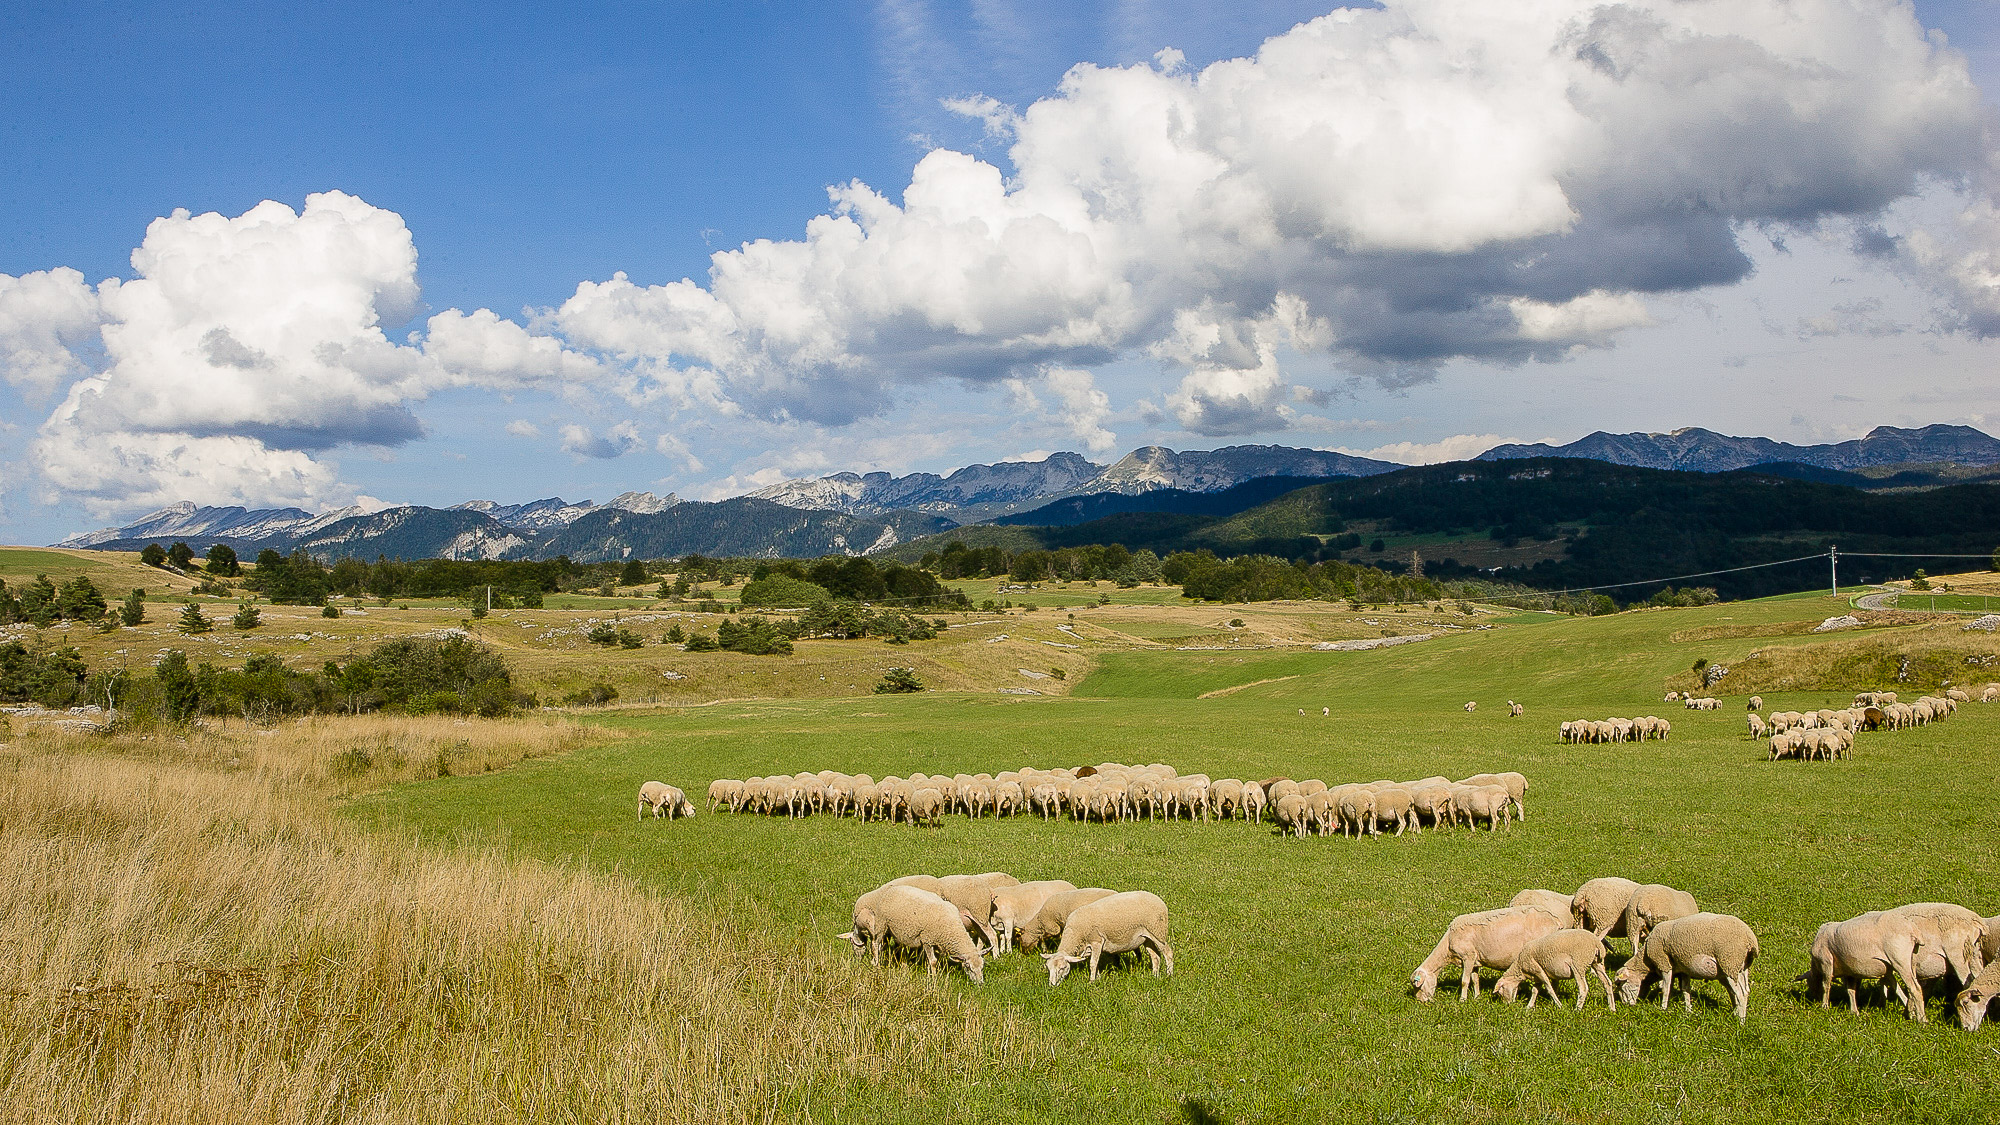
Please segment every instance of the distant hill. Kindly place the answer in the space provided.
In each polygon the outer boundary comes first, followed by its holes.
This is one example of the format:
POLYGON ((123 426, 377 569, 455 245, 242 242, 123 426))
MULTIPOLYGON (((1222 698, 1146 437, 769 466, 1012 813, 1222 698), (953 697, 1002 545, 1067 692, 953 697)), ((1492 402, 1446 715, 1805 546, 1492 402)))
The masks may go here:
POLYGON ((1848 471, 1867 467, 1941 462, 1962 465, 2000 465, 2000 441, 1970 426, 1932 425, 1917 429, 1878 427, 1862 438, 1830 445, 1798 446, 1759 437, 1734 437, 1699 428, 1687 428, 1664 434, 1614 434, 1598 431, 1563 447, 1544 444, 1498 446, 1477 456, 1482 461, 1548 457, 1581 458, 1637 467, 1720 473, 1768 463, 1786 463, 1848 471))
MULTIPOLYGON (((1720 473, 1655 470, 1580 459, 1541 458, 1428 466, 1304 487, 1229 517, 1171 513, 1125 513, 1065 526, 959 529, 896 549, 897 557, 915 557, 956 537, 978 547, 987 533, 1005 533, 1009 550, 1117 542, 1158 551, 1209 549, 1223 556, 1263 552, 1307 561, 1337 556, 1398 569, 1416 549, 1433 576, 1484 575, 1549 590, 1661 579, 1821 553, 1834 544, 1853 559, 1843 569, 1844 580, 1905 575, 1927 563, 1922 559, 1863 559, 1863 552, 1964 554, 1956 566, 1976 565, 2000 544, 2000 484, 1964 483, 1911 492, 1864 491, 1846 484, 1799 480, 1759 469, 1720 473), (1464 561, 1477 553, 1538 555, 1532 563, 1475 569, 1464 561), (1357 540, 1395 544, 1380 553, 1355 544, 1357 540)), ((1827 579, 1824 560, 1693 579, 1736 598, 1809 588, 1827 579)), ((1621 600, 1640 600, 1658 585, 1615 590, 1621 600)))

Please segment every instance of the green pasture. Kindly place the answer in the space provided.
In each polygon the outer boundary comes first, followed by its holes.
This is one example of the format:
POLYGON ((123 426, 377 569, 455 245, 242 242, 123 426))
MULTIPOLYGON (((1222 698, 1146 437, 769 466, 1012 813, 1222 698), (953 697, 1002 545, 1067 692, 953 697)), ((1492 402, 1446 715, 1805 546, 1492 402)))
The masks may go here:
POLYGON ((1925 592, 1904 591, 1889 599, 1887 604, 1893 608, 1923 612, 1945 612, 1988 613, 2000 611, 2000 597, 1980 594, 1937 594, 1925 592))
MULTIPOLYGON (((1802 598, 1620 615, 1462 634, 1368 653, 1115 653, 1067 699, 946 694, 733 704, 606 718, 627 738, 494 774, 413 784, 356 803, 353 815, 397 832, 599 867, 740 916, 822 955, 825 973, 921 972, 868 968, 835 943, 855 896, 898 874, 991 871, 1159 893, 1171 907, 1178 974, 1157 981, 1130 960, 1093 985, 1080 973, 1051 990, 1039 960, 1017 954, 990 966, 983 989, 953 972, 938 985, 938 1000, 1016 1013, 1041 1030, 1049 1055, 965 1073, 950 1087, 800 1091, 792 1115, 816 1120, 1159 1121, 1957 1122, 1992 1119, 2000 1099, 2000 1029, 1961 1033, 1937 1002, 1925 1027, 1880 1004, 1821 1012, 1793 984, 1818 923, 1910 901, 1948 900, 2000 914, 1999 707, 1970 706, 1928 729, 1863 735, 1850 762, 1773 764, 1745 737, 1742 700, 1705 714, 1661 702, 1661 683, 1699 657, 1728 662, 1763 643, 1755 631, 1838 613, 1838 599, 1802 598), (885 776, 1104 762, 1162 762, 1219 777, 1314 776, 1335 782, 1515 769, 1529 776, 1528 821, 1501 833, 1429 832, 1396 840, 1288 839, 1243 823, 1084 824, 949 819, 943 828, 704 814, 689 822, 637 821, 634 794, 645 779, 668 779, 699 799, 711 778, 829 769, 885 776), (1411 1000, 1406 980, 1455 914, 1502 905, 1523 887, 1560 889, 1610 873, 1686 888, 1708 909, 1741 915, 1761 937, 1748 1026, 1737 1026, 1720 985, 1704 984, 1693 1014, 1656 1007, 1574 1010, 1458 1002, 1451 974, 1431 1005, 1411 1000), (1554 735, 1560 719, 1642 714, 1670 718, 1672 740, 1620 746, 1563 746, 1554 735), (1729 626, 1727 639, 1677 644, 1672 636, 1729 626), (1524 719, 1505 716, 1507 698, 1528 706, 1524 719), (1201 693, 1271 680, 1205 701, 1201 693)), ((1769 709, 1845 702, 1834 693, 1766 697, 1769 709)))

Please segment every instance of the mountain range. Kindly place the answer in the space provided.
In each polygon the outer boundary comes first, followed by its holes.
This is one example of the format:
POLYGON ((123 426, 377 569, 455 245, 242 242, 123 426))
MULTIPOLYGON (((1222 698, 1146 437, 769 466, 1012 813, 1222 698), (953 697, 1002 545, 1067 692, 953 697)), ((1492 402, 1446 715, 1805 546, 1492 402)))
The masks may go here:
MULTIPOLYGON (((201 507, 182 501, 125 526, 69 536, 57 546, 125 550, 183 539, 199 549, 222 542, 246 557, 266 548, 340 556, 541 558, 564 553, 579 561, 686 554, 806 557, 829 553, 869 554, 965 524, 1072 525, 1123 514, 1129 522, 1148 513, 1219 518, 1317 481, 1371 477, 1404 470, 1406 466, 1337 452, 1272 446, 1241 446, 1186 452, 1148 445, 1105 467, 1069 451, 1038 460, 973 465, 945 474, 839 473, 815 479, 788 481, 714 503, 629 491, 602 505, 556 497, 511 505, 472 499, 443 509, 406 505, 370 511, 352 507, 315 515, 298 508, 201 507)), ((1768 464, 1779 475, 1818 480, 1877 481, 1880 488, 1928 487, 1965 479, 1966 468, 2000 465, 2000 441, 1971 427, 1936 425, 1915 429, 1879 427, 1861 439, 1807 447, 1692 428, 1661 434, 1592 434, 1567 445, 1501 445, 1474 459, 1571 458, 1644 468, 1716 473, 1768 464)))

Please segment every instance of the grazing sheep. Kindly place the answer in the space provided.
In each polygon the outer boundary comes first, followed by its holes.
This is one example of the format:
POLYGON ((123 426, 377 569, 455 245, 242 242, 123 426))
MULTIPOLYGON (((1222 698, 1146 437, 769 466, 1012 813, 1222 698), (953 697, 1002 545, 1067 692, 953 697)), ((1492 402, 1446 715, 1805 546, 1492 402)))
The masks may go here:
POLYGON ((1540 908, 1529 906, 1484 911, 1456 916, 1429 956, 1412 973, 1411 984, 1419 1001, 1429 1002, 1435 994, 1440 970, 1453 962, 1460 966, 1460 1000, 1479 995, 1481 966, 1503 971, 1511 966, 1522 948, 1532 940, 1562 928, 1562 919, 1540 908))
POLYGON ((1979 702, 1984 703, 2000 702, 2000 684, 1988 684, 1981 692, 1979 696, 1979 702))
POLYGON ((1246 821, 1255 824, 1261 824, 1261 819, 1267 803, 1264 788, 1255 784, 1246 784, 1243 788, 1243 798, 1242 805, 1246 821))
POLYGON ((1278 801, 1289 795, 1303 795, 1301 783, 1288 778, 1280 778, 1265 786, 1267 804, 1274 807, 1278 801))
POLYGON ((1507 789, 1498 785, 1478 786, 1459 785, 1452 788, 1451 799, 1454 809, 1464 813, 1468 823, 1476 830, 1478 821, 1484 818, 1490 831, 1497 831, 1503 824, 1511 828, 1508 811, 1512 801, 1507 789))
POLYGON ((1409 791, 1399 786, 1382 788, 1374 793, 1375 812, 1375 823, 1372 827, 1394 825, 1394 835, 1400 837, 1406 829, 1417 824, 1415 808, 1409 791))
POLYGON ((1602 940, 1586 930, 1572 928, 1558 930, 1528 942, 1495 985, 1495 992, 1504 1001, 1513 1002, 1522 982, 1528 980, 1530 987, 1528 1007, 1533 1007, 1540 992, 1544 990, 1559 1008, 1561 1001, 1554 984, 1554 979, 1573 979, 1577 987, 1576 1009, 1582 1011, 1587 998, 1588 975, 1594 973, 1604 988, 1608 1008, 1615 1011, 1616 1003, 1613 987, 1605 968, 1606 948, 1602 940))
POLYGON ((1168 976, 1173 973, 1173 952, 1168 940, 1168 911, 1164 901, 1149 891, 1129 891, 1102 898, 1074 909, 1066 921, 1058 948, 1044 957, 1052 987, 1059 984, 1075 964, 1089 961, 1091 981, 1097 981, 1101 956, 1143 949, 1148 954, 1155 977, 1161 975, 1162 963, 1168 976))
POLYGON ((1635 881, 1619 877, 1600 877, 1584 882, 1572 897, 1571 916, 1575 927, 1591 930, 1597 937, 1626 936, 1625 911, 1633 892, 1640 886, 1635 881))
POLYGON ((1986 965, 1955 999, 1955 1008, 1962 1028, 1968 1032, 1978 1030, 1985 1019, 1993 1001, 2000 998, 2000 961, 1986 965))
POLYGON ((1753 712, 1763 710, 1763 702, 1760 696, 1752 695, 1747 702, 1747 710, 1753 712))
POLYGON ((1668 691, 1662 700, 1669 703, 1677 701, 1681 698, 1680 693, 1676 691, 1668 691))
POLYGON ((945 804, 942 792, 937 788, 928 786, 913 791, 908 806, 908 813, 912 825, 928 824, 934 827, 941 827, 945 804))
POLYGON ((938 879, 937 894, 965 910, 981 925, 990 927, 993 904, 993 891, 1018 884, 1019 880, 1008 874, 1000 872, 989 872, 978 875, 949 875, 938 879))
POLYGON ((882 952, 888 936, 888 930, 877 909, 881 894, 888 888, 884 887, 865 893, 857 899, 852 912, 852 924, 850 930, 837 936, 852 943, 858 956, 867 957, 876 967, 882 965, 882 952))
POLYGON ((1625 934, 1632 939, 1635 951, 1645 942, 1650 930, 1665 920, 1688 916, 1700 911, 1692 895, 1663 884, 1649 884, 1635 887, 1625 907, 1623 923, 1625 934))
POLYGON ((1754 740, 1761 740, 1768 737, 1771 728, 1762 718, 1753 712, 1747 715, 1748 735, 1754 740))
POLYGON ((1015 946, 1025 950, 1035 949, 1045 941, 1061 934, 1069 916, 1075 909, 1116 893, 1106 888, 1081 888, 1050 895, 1025 923, 1018 926, 1012 939, 1015 946))
POLYGON ((1565 919, 1571 918, 1573 913, 1573 900, 1572 896, 1545 889, 1526 889, 1516 894, 1510 901, 1509 907, 1532 906, 1547 910, 1565 919))
POLYGON ((1326 791, 1330 788, 1326 782, 1318 779, 1308 779, 1299 783, 1297 791, 1301 796, 1309 797, 1317 793, 1326 791))
POLYGON ((1811 966, 1804 976, 1809 994, 1818 993, 1822 1007, 1830 1006, 1833 987, 1838 984, 1847 987, 1850 1011, 1858 1014, 1858 993, 1861 982, 1878 979, 1903 1000, 1910 1018, 1923 1019, 1921 998, 1912 1009, 1910 995, 1921 997, 1922 981, 1916 964, 1920 941, 1910 919, 1890 917, 1886 911, 1871 911, 1844 921, 1828 922, 1819 927, 1810 949, 1811 966))
POLYGON ((1308 799, 1293 792, 1273 803, 1274 819, 1281 834, 1289 834, 1301 839, 1305 838, 1309 813, 1308 799))
POLYGON ((1074 885, 1064 880, 1037 880, 994 889, 992 893, 991 920, 998 939, 998 953, 1005 953, 1013 947, 1015 931, 1024 927, 1052 894, 1077 890, 1074 885))
POLYGON ((1990 964, 2000 960, 2000 915, 1984 919, 1984 934, 1981 945, 1982 961, 1990 964))
POLYGON ((1525 714, 1525 708, 1522 704, 1510 700, 1508 705, 1510 717, 1519 717, 1525 714))
POLYGON ((1376 814, 1376 794, 1363 786, 1350 784, 1341 786, 1329 793, 1333 810, 1337 816, 1343 835, 1351 831, 1357 837, 1363 834, 1379 836, 1376 814))
POLYGON ((1243 806, 1245 786, 1241 780, 1226 778, 1215 781, 1209 788, 1209 797, 1219 819, 1234 819, 1243 806))
POLYGON ((740 801, 740 794, 744 785, 744 781, 729 779, 718 779, 711 782, 707 791, 708 810, 713 813, 723 806, 729 806, 732 812, 737 811, 740 801))
POLYGON ((1954 687, 1946 690, 1944 693, 1945 698, 1954 702, 1962 703, 1971 701, 1971 696, 1967 691, 1954 687))
POLYGON ((1525 820, 1525 795, 1528 785, 1526 777, 1518 772, 1505 772, 1474 775, 1460 780, 1459 784, 1471 786, 1498 786, 1505 789, 1518 819, 1525 820))
POLYGON ((1464 705, 1463 710, 1467 713, 1473 713, 1476 709, 1477 704, 1476 701, 1469 701, 1464 705))
POLYGON ((909 886, 882 888, 873 905, 881 924, 885 925, 889 936, 903 949, 923 954, 930 972, 935 975, 941 960, 960 962, 973 982, 983 984, 983 961, 980 951, 965 927, 963 911, 938 895, 909 886))
POLYGON ((1750 982, 1750 968, 1760 950, 1755 934, 1741 919, 1725 914, 1698 913, 1664 921, 1655 926, 1636 955, 1622 967, 1616 977, 1623 1002, 1635 1004, 1645 982, 1656 973, 1661 979, 1663 1011, 1670 1001, 1674 975, 1683 977, 1683 996, 1687 1011, 1692 1012, 1692 980, 1723 980, 1732 998, 1734 1011, 1740 1022, 1746 1021, 1750 982))
POLYGON ((655 818, 663 816, 671 820, 677 817, 693 817, 696 813, 696 808, 681 789, 658 781, 648 781, 643 784, 638 794, 638 815, 641 820, 645 819, 649 807, 655 818))
POLYGON ((1427 816, 1433 827, 1450 828, 1452 820, 1449 783, 1418 782, 1410 784, 1413 810, 1420 820, 1427 816))
MULTIPOLYGON (((1916 956, 1942 959, 1954 981, 1963 984, 1970 981, 1983 967, 1984 919, 1968 909, 1955 904, 1928 902, 1905 905, 1885 912, 1885 922, 1892 924, 1907 922, 1917 944, 1916 956)), ((1906 1006, 1920 1023, 1927 1021, 1920 978, 1905 993, 1906 1006)), ((1913 975, 1922 978, 1921 969, 1913 975)))

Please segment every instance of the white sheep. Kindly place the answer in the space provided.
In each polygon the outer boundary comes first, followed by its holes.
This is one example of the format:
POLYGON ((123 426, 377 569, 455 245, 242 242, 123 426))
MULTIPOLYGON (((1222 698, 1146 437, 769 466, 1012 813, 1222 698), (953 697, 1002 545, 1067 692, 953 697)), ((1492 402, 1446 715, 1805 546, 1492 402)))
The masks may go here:
POLYGON ((1429 1002, 1434 996, 1440 971, 1453 962, 1460 966, 1460 1000, 1480 994, 1479 968, 1485 967, 1503 971, 1512 965, 1522 948, 1530 941, 1562 928, 1563 920, 1545 910, 1532 906, 1483 911, 1456 916, 1429 956, 1412 973, 1411 984, 1419 1001, 1429 1002))
POLYGON ((1987 1015, 1989 1007, 1995 999, 2000 999, 2000 961, 1996 961, 1985 966, 1955 998, 1955 1008, 1963 1029, 1969 1032, 1978 1030, 1987 1015))
POLYGON ((1644 943, 1651 930, 1661 922, 1698 913, 1699 909, 1693 895, 1662 884, 1648 884, 1634 887, 1625 907, 1623 924, 1624 932, 1633 942, 1635 951, 1644 943))
POLYGON ((1289 834, 1301 839, 1306 837, 1309 813, 1308 798, 1292 792, 1273 803, 1274 819, 1281 834, 1289 834))
POLYGON ((928 824, 934 827, 940 826, 945 808, 944 798, 940 790, 929 785, 914 791, 911 795, 908 806, 908 815, 912 825, 928 824))
POLYGON ((1533 1007, 1540 992, 1546 991, 1551 1001, 1560 1007, 1561 1001, 1554 984, 1554 979, 1573 979, 1577 987, 1576 1009, 1582 1011, 1587 998, 1588 975, 1594 974, 1603 986, 1608 1008, 1615 1011, 1616 1003, 1613 987, 1605 968, 1606 947, 1602 940, 1586 930, 1570 928, 1556 931, 1528 942, 1495 985, 1495 992, 1503 1001, 1514 1001, 1523 980, 1530 983, 1528 1007, 1533 1007))
POLYGON ((1243 807, 1246 820, 1254 824, 1260 824, 1267 801, 1263 787, 1254 783, 1245 783, 1243 790, 1243 807))
POLYGON ((1475 711, 1477 705, 1476 701, 1469 701, 1464 704, 1463 710, 1467 713, 1471 713, 1475 711))
POLYGON ((875 912, 890 937, 903 949, 924 954, 930 973, 936 974, 941 960, 959 962, 974 982, 983 984, 983 960, 978 948, 965 926, 964 911, 938 895, 909 886, 884 887, 873 904, 875 912))
POLYGON ((1546 889, 1526 889, 1513 896, 1508 905, 1512 907, 1533 906, 1546 910, 1562 918, 1568 919, 1573 916, 1573 896, 1546 889))
POLYGON ((1005 953, 1013 947, 1015 932, 1025 926, 1051 895, 1078 889, 1072 883, 1060 879, 1031 881, 994 889, 991 896, 991 921, 998 940, 998 953, 1005 953))
POLYGON ((1619 877, 1599 877, 1583 883, 1572 897, 1571 918, 1576 927, 1590 930, 1598 937, 1625 936, 1625 910, 1633 893, 1640 886, 1635 881, 1619 877))
POLYGON ((1070 914, 1079 907, 1117 893, 1109 889, 1093 887, 1060 892, 1050 895, 1026 922, 1017 928, 1013 937, 1014 946, 1026 950, 1035 949, 1045 941, 1060 935, 1070 914))
POLYGON ((1128 891, 1102 898, 1074 909, 1066 921, 1058 948, 1044 957, 1052 986, 1060 984, 1073 965, 1089 961, 1091 981, 1097 980, 1102 956, 1143 949, 1152 963, 1153 975, 1160 976, 1163 964, 1167 976, 1173 973, 1173 953, 1169 940, 1168 909, 1158 896, 1146 891, 1128 891))
POLYGON ((650 807, 654 818, 664 816, 670 820, 679 817, 693 817, 696 813, 695 806, 679 788, 657 781, 647 781, 641 787, 638 797, 638 818, 644 820, 650 807))
POLYGON ((1685 1007, 1692 1012, 1692 980, 1722 980, 1732 997, 1734 1011, 1740 1023, 1747 1019, 1751 966, 1760 951, 1754 932, 1740 918, 1725 914, 1698 913, 1658 923, 1635 955, 1616 974, 1622 1001, 1634 1005, 1644 984, 1654 974, 1661 976, 1662 1010, 1669 1005, 1675 974, 1682 976, 1685 1007))
POLYGON ((1752 695, 1747 702, 1747 710, 1753 712, 1763 710, 1763 702, 1760 696, 1752 695))
POLYGON ((1525 795, 1529 784, 1523 774, 1511 772, 1479 774, 1459 780, 1459 784, 1470 786, 1500 786, 1506 791, 1517 818, 1525 821, 1525 795))

